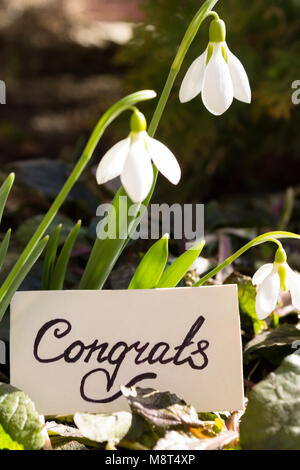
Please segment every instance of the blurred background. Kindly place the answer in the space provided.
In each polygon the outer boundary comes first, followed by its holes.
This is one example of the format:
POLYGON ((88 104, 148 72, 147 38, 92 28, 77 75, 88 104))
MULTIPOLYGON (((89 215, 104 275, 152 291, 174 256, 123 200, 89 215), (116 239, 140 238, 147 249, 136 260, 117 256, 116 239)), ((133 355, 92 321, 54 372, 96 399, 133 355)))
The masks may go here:
MULTIPOLYGON (((11 171, 16 171, 16 182, 9 200, 1 230, 13 229, 13 241, 2 277, 14 262, 60 189, 79 155, 101 113, 117 100, 127 94, 140 89, 154 89, 160 94, 178 46, 189 23, 201 4, 200 0, 20 0, 0 0, 0 78, 7 83, 7 104, 0 107, 0 135, 1 181, 11 171)), ((205 226, 208 243, 205 254, 213 264, 262 231, 283 229, 300 232, 300 185, 299 178, 300 156, 299 127, 300 107, 292 103, 292 83, 300 78, 300 0, 225 0, 215 8, 227 24, 229 47, 242 61, 248 73, 253 91, 253 102, 251 106, 236 101, 225 115, 217 118, 208 113, 199 97, 182 106, 178 99, 179 86, 189 65, 207 47, 209 22, 203 25, 186 57, 159 129, 157 136, 173 150, 181 164, 183 176, 179 187, 174 187, 161 177, 154 198, 155 202, 205 203, 205 226)), ((87 257, 95 238, 96 208, 100 203, 111 200, 119 182, 99 187, 95 183, 95 166, 106 150, 128 133, 128 115, 123 115, 105 134, 94 156, 92 163, 70 195, 55 223, 63 222, 66 235, 79 217, 84 222, 72 260, 65 287, 73 287, 81 276, 87 257)), ((136 252, 143 253, 147 247, 138 243, 138 250, 129 246, 111 277, 108 287, 125 289, 136 264, 136 252)), ((238 261, 237 269, 251 275, 257 264, 272 258, 273 250, 263 247, 238 261)), ((22 288, 40 288, 40 266, 38 262, 22 288)), ((290 263, 300 270, 300 260, 295 244, 289 242, 290 263)), ((150 121, 155 102, 141 106, 150 121)), ((184 250, 184 246, 173 243, 171 250, 174 257, 184 250)))

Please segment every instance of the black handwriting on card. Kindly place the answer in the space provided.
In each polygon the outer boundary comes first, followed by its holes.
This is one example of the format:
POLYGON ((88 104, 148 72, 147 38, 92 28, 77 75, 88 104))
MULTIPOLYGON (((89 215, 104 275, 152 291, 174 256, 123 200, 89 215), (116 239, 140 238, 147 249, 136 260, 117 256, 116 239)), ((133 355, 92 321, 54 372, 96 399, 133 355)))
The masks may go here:
MULTIPOLYGON (((56 357, 41 357, 39 350, 44 340, 49 343, 64 338, 71 333, 72 327, 70 321, 60 318, 49 321, 42 326, 36 336, 33 350, 34 358, 41 363, 52 363, 60 361, 73 364, 81 361, 88 363, 95 361, 100 364, 112 366, 112 373, 108 371, 106 367, 96 368, 85 374, 81 381, 80 388, 81 397, 86 401, 94 403, 109 403, 121 397, 121 392, 114 393, 105 398, 95 399, 88 396, 86 392, 90 378, 104 374, 106 379, 106 390, 108 394, 115 383, 119 370, 125 360, 129 359, 129 352, 134 353, 134 364, 138 366, 144 364, 152 365, 156 363, 162 365, 172 364, 176 366, 186 365, 195 370, 204 370, 208 364, 208 358, 206 352, 210 343, 205 339, 197 340, 196 338, 205 320, 204 316, 199 316, 186 335, 180 345, 172 347, 166 342, 159 342, 152 345, 148 342, 142 343, 140 340, 128 345, 124 340, 111 345, 107 342, 100 343, 98 339, 89 344, 85 344, 80 338, 73 342, 56 357)), ((136 375, 127 384, 127 388, 147 379, 156 379, 156 373, 149 372, 136 375)))

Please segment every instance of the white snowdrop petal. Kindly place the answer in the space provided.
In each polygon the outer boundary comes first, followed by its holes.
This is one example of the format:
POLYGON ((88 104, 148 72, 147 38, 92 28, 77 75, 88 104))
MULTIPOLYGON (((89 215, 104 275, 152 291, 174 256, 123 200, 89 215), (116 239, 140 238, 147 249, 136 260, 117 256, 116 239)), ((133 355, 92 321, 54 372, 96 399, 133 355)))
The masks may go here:
POLYGON ((221 44, 219 44, 214 46, 214 52, 205 70, 202 92, 202 99, 205 106, 213 115, 221 115, 231 106, 233 99, 233 86, 231 77, 228 66, 222 54, 221 44))
POLYGON ((207 49, 203 54, 194 61, 189 68, 182 82, 179 94, 179 98, 182 103, 188 102, 197 96, 201 92, 203 83, 205 67, 206 63, 207 49))
POLYGON ((234 97, 239 100, 246 103, 251 103, 251 90, 248 77, 246 72, 242 64, 238 58, 230 51, 227 46, 228 65, 233 85, 234 97))
POLYGON ((287 269, 287 284, 291 294, 292 302, 293 306, 298 310, 300 311, 300 274, 295 272, 288 266, 287 269))
POLYGON ((174 155, 165 145, 158 141, 152 138, 148 137, 147 139, 147 143, 150 155, 151 158, 158 170, 173 184, 177 185, 180 180, 181 176, 181 170, 179 165, 174 155))
POLYGON ((267 316, 272 313, 275 308, 278 301, 280 290, 280 279, 278 273, 274 271, 267 276, 261 285, 258 291, 256 298, 256 312, 259 319, 263 319, 267 316))
POLYGON ((147 151, 144 138, 132 143, 132 144, 121 175, 121 181, 127 193, 133 202, 138 203, 143 201, 148 195, 151 189, 153 182, 153 170, 149 153, 147 151))
POLYGON ((253 286, 254 285, 258 285, 262 284, 262 283, 268 275, 272 272, 273 268, 273 263, 267 263, 259 268, 254 275, 252 279, 253 286))
POLYGON ((126 158, 128 155, 130 147, 130 136, 114 145, 103 157, 100 162, 97 169, 96 173, 96 177, 98 184, 102 184, 120 175, 123 169, 126 158))
POLYGON ((256 302, 255 306, 257 318, 260 320, 264 320, 269 316, 271 312, 269 311, 264 311, 262 308, 258 297, 256 297, 256 302))
POLYGON ((207 271, 210 265, 210 261, 205 258, 201 257, 198 257, 194 263, 192 265, 189 270, 190 271, 191 271, 195 270, 198 275, 200 275, 207 271))

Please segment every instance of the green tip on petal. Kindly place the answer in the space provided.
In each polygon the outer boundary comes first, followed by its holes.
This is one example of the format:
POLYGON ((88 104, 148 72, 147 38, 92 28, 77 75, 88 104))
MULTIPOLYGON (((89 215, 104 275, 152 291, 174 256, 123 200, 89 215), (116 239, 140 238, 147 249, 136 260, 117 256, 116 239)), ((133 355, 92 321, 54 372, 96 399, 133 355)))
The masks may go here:
POLYGON ((210 25, 209 38, 210 42, 217 42, 215 43, 225 42, 226 38, 226 27, 224 21, 219 19, 220 20, 213 20, 210 25))
POLYGON ((276 251, 275 258, 275 262, 279 264, 282 264, 286 262, 287 260, 287 256, 283 248, 281 247, 276 251))
POLYGON ((211 43, 209 43, 207 51, 206 65, 208 65, 209 62, 213 54, 213 44, 211 43))
POLYGON ((135 110, 132 115, 130 121, 130 128, 132 132, 137 133, 141 132, 146 131, 147 127, 147 122, 145 116, 140 111, 136 110, 135 110))
POLYGON ((287 290, 286 282, 287 278, 287 276, 286 267, 284 265, 280 265, 278 269, 278 273, 280 280, 280 285, 284 292, 288 291, 287 290))

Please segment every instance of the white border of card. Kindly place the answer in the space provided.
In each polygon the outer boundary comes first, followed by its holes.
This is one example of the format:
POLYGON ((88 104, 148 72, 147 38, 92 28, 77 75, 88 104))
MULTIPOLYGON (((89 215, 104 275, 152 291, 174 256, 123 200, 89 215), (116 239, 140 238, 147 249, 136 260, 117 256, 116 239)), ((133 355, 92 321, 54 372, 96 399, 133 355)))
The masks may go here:
POLYGON ((108 291, 33 291, 16 293, 11 304, 10 355, 11 384, 23 390, 33 399, 39 412, 46 415, 71 414, 77 411, 96 412, 111 412, 127 409, 126 399, 121 395, 120 386, 136 386, 173 392, 200 411, 215 411, 236 410, 244 408, 241 335, 237 291, 237 285, 190 288, 108 291))

